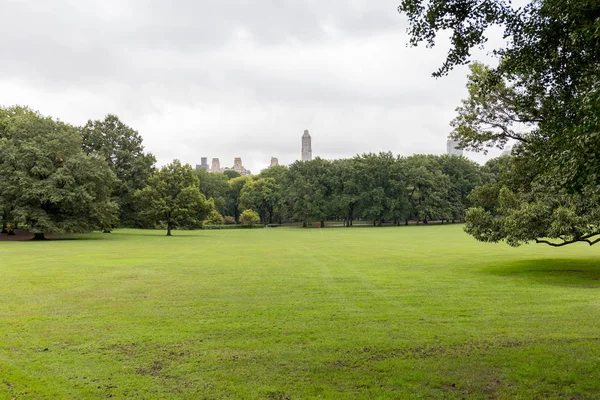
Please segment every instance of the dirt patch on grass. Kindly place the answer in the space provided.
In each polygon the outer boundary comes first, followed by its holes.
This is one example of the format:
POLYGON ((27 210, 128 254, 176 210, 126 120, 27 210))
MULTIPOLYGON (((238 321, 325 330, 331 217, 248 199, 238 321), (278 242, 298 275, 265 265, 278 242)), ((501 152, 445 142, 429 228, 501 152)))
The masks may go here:
MULTIPOLYGON (((479 355, 487 353, 493 350, 502 349, 518 348, 537 345, 560 344, 564 344, 584 342, 600 342, 600 337, 593 338, 555 339, 549 339, 496 342, 468 342, 463 344, 447 346, 419 346, 411 348, 385 350, 372 347, 344 351, 347 354, 352 354, 367 361, 382 361, 390 359, 423 359, 441 357, 461 358, 473 355, 479 355)), ((349 366, 344 360, 337 360, 329 364, 335 368, 341 368, 349 366)))

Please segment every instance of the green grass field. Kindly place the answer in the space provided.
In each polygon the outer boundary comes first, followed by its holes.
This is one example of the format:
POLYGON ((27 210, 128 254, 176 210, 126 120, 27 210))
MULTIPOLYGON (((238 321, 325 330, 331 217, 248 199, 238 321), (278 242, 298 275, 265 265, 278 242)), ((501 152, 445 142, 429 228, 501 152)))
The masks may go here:
POLYGON ((129 230, 81 236, 82 240, 0 243, 0 398, 38 399, 51 398, 250 398, 263 399, 344 398, 600 398, 600 249, 580 244, 557 249, 535 245, 518 248, 477 243, 457 225, 343 229, 275 229, 181 232, 169 238, 162 232, 129 230))

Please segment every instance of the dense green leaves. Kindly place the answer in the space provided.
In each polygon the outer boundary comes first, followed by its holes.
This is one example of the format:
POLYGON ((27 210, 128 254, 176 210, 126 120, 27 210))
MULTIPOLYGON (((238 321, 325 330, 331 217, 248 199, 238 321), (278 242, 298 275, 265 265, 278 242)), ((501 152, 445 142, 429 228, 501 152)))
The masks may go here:
POLYGON ((114 174, 101 157, 85 155, 81 148, 82 144, 79 132, 71 126, 25 108, 14 107, 5 109, 0 107, 0 201, 4 216, 14 224, 19 224, 27 227, 35 233, 45 233, 84 232, 96 229, 102 229, 112 226, 116 221, 117 206, 110 197, 116 180, 114 174))
POLYGON ((80 128, 83 141, 83 150, 88 154, 93 154, 104 158, 117 177, 118 181, 114 187, 112 195, 119 206, 119 222, 121 226, 135 227, 141 224, 137 219, 133 196, 135 191, 144 187, 148 178, 152 174, 156 160, 152 154, 144 152, 141 136, 134 130, 120 121, 117 116, 109 114, 104 120, 88 121, 86 125, 80 128))
POLYGON ((473 63, 467 86, 469 94, 458 109, 458 116, 452 123, 454 130, 452 135, 463 147, 478 151, 494 146, 502 148, 510 141, 518 142, 513 151, 520 174, 506 174, 503 184, 491 183, 471 196, 480 206, 467 214, 467 230, 480 240, 491 241, 505 240, 512 245, 535 241, 562 245, 579 241, 598 243, 591 238, 600 233, 597 228, 598 198, 600 194, 600 63, 600 3, 596 0, 534 0, 519 9, 502 0, 403 0, 398 9, 409 17, 411 42, 414 46, 422 41, 432 45, 437 34, 446 28, 452 32, 452 45, 446 62, 435 75, 445 74, 454 66, 470 61, 470 50, 486 42, 486 30, 493 25, 501 26, 507 40, 505 45, 491 49, 500 62, 493 68, 473 63), (550 242, 544 238, 555 239, 559 242, 550 242))
POLYGON ((163 167, 149 178, 147 186, 143 189, 137 191, 135 195, 142 217, 157 224, 164 224, 167 229, 167 235, 171 236, 172 230, 177 227, 192 228, 200 228, 200 221, 214 209, 214 202, 206 200, 205 196, 200 192, 198 178, 190 165, 182 165, 177 159, 163 167))

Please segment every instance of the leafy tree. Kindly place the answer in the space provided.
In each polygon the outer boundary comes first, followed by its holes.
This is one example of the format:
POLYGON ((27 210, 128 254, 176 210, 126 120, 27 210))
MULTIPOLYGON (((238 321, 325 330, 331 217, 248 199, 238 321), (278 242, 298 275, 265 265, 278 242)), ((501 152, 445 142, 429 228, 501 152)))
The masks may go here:
POLYGON ((223 225, 225 221, 224 220, 223 216, 216 210, 212 210, 208 215, 206 219, 203 221, 203 225, 223 225))
POLYGON ((405 194, 403 183, 405 179, 403 171, 398 161, 389 151, 388 153, 370 154, 365 154, 354 158, 356 178, 358 185, 361 189, 358 199, 358 209, 362 217, 373 221, 374 225, 380 225, 386 219, 396 219, 402 214, 405 204, 402 200, 405 194))
POLYGON ((139 226, 133 195, 135 191, 144 187, 148 178, 154 170, 155 158, 152 154, 144 152, 144 148, 142 144, 142 138, 139 133, 119 120, 116 115, 109 114, 102 120, 88 121, 86 125, 80 128, 83 141, 82 148, 86 154, 98 155, 106 161, 115 174, 118 180, 114 187, 112 195, 119 206, 119 218, 121 226, 139 226))
POLYGON ((474 189, 482 184, 482 175, 481 168, 474 162, 462 157, 447 155, 443 155, 438 158, 440 164, 442 173, 448 177, 450 185, 448 191, 447 196, 451 220, 461 220, 465 218, 465 210, 471 206, 471 202, 468 196, 474 189))
POLYGON ((229 213, 233 215, 236 223, 240 222, 239 221, 240 211, 240 198, 242 189, 245 185, 251 178, 247 176, 241 176, 236 178, 230 179, 228 182, 229 188, 227 200, 228 205, 227 209, 229 213))
POLYGON ((43 239, 45 233, 85 232, 110 227, 115 223, 117 216, 117 205, 111 200, 110 195, 116 180, 115 176, 102 158, 83 154, 80 134, 74 127, 22 107, 0 108, 0 203, 3 207, 3 220, 26 226, 35 233, 36 239, 43 239))
POLYGON ((559 0, 535 0, 521 8, 513 8, 509 2, 501 0, 403 0, 399 8, 409 19, 412 45, 424 41, 432 45, 439 30, 452 31, 452 45, 445 63, 436 75, 443 75, 456 65, 469 62, 471 48, 485 44, 487 28, 497 24, 504 29, 507 44, 492 50, 499 60, 498 67, 492 68, 477 64, 472 65, 468 83, 469 96, 458 110, 453 135, 464 147, 480 151, 489 146, 503 147, 509 140, 516 140, 515 158, 534 168, 522 169, 522 175, 512 175, 512 181, 498 191, 498 200, 503 213, 493 216, 483 207, 467 214, 467 230, 482 240, 486 237, 503 238, 512 244, 533 240, 544 241, 542 234, 571 244, 578 239, 589 240, 595 226, 593 210, 589 209, 586 201, 595 198, 600 190, 600 151, 597 145, 600 125, 600 84, 598 80, 600 52, 600 3, 594 0, 569 1, 559 0), (530 222, 533 214, 540 219, 539 229, 522 232, 517 217, 530 222), (581 220, 565 217, 565 210, 577 210, 586 221, 591 230, 581 229, 581 220), (500 198, 512 199, 510 208, 500 198), (558 223, 553 229, 540 228, 558 223), (557 237, 559 231, 572 233, 557 237), (501 229, 515 229, 511 234, 501 229))
POLYGON ((182 165, 178 159, 174 161, 153 174, 148 180, 147 186, 135 193, 136 200, 141 209, 141 215, 146 219, 158 223, 164 223, 167 227, 167 236, 172 236, 172 230, 178 227, 199 227, 204 216, 211 213, 214 209, 214 203, 207 200, 198 188, 199 184, 198 178, 190 165, 182 165))
POLYGON ((275 183, 277 201, 273 209, 273 213, 270 217, 270 223, 277 222, 281 223, 285 217, 290 214, 285 201, 285 193, 289 185, 289 171, 287 166, 280 165, 276 165, 263 170, 261 172, 257 177, 260 178, 271 178, 275 183))
POLYGON ((529 242, 541 243, 557 247, 578 242, 584 242, 592 245, 600 242, 596 237, 600 235, 600 198, 597 192, 586 188, 583 192, 570 192, 556 185, 556 181, 536 171, 541 167, 530 157, 502 157, 502 170, 495 181, 476 188, 470 195, 475 207, 467 211, 465 230, 480 241, 493 242, 505 241, 514 247, 529 242))
POLYGON ((336 214, 344 220, 344 226, 348 227, 353 225, 356 209, 360 199, 362 189, 357 174, 356 159, 342 159, 332 161, 332 175, 336 178, 333 183, 334 192, 332 201, 336 214))
POLYGON ((281 205, 281 198, 280 187, 273 178, 256 178, 248 181, 241 190, 240 199, 240 203, 243 209, 250 209, 257 210, 263 224, 272 223, 273 217, 281 205))
POLYGON ((204 169, 197 169, 196 173, 199 179, 199 187, 202 194, 208 199, 212 198, 216 209, 221 213, 227 213, 227 198, 229 190, 228 177, 223 173, 213 173, 209 172, 204 169))
POLYGON ((448 194, 451 185, 449 177, 442 172, 438 158, 430 155, 415 155, 405 159, 404 166, 406 169, 406 186, 408 201, 410 207, 409 218, 427 223, 429 221, 447 219, 451 218, 451 208, 448 199, 448 194))
POLYGON ((313 160, 307 162, 297 161, 289 167, 286 198, 291 217, 298 221, 302 221, 305 227, 310 220, 319 220, 321 227, 324 227, 324 222, 327 217, 332 214, 331 199, 333 189, 331 179, 331 162, 318 157, 313 160))
POLYGON ((241 213, 240 218, 240 222, 242 225, 251 227, 260 223, 261 220, 259 215, 255 211, 250 209, 246 209, 241 213))
POLYGON ((228 180, 230 180, 241 176, 242 175, 238 172, 234 170, 225 170, 223 173, 223 175, 227 177, 228 180))

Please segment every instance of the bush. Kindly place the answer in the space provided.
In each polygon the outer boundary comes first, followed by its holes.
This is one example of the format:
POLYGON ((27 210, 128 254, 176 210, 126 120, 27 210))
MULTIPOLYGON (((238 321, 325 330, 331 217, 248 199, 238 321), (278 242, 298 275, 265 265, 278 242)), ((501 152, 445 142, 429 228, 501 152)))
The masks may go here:
POLYGON ((224 219, 224 223, 227 225, 235 225, 236 223, 235 218, 231 216, 225 216, 224 219))
POLYGON ((210 212, 210 213, 207 217, 203 222, 203 225, 223 225, 224 223, 224 218, 218 211, 214 210, 210 212))
POLYGON ((250 227, 254 225, 260 224, 260 219, 259 215, 253 210, 249 209, 243 212, 240 216, 240 222, 243 226, 247 226, 250 227))

